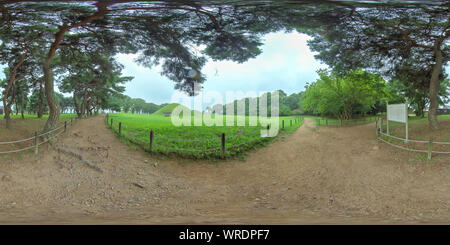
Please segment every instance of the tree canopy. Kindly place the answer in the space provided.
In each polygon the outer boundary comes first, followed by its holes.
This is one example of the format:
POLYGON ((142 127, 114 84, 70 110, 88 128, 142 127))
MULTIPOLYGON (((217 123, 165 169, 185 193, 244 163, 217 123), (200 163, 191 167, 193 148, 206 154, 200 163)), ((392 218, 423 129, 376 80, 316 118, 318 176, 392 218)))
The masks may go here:
MULTIPOLYGON (((138 54, 136 62, 150 68, 161 64, 162 74, 174 82, 174 87, 191 95, 198 93, 196 89, 207 80, 201 71, 207 60, 230 60, 242 63, 261 54, 262 35, 279 30, 304 32, 313 37, 310 47, 319 53, 316 57, 331 66, 336 74, 342 76, 357 69, 364 69, 399 81, 407 87, 413 87, 428 95, 430 127, 437 128, 436 110, 441 86, 445 78, 442 67, 449 62, 449 50, 450 22, 448 15, 450 5, 445 1, 434 1, 429 3, 410 1, 369 2, 363 1, 186 1, 179 0, 163 1, 17 1, 1 1, 0 36, 0 63, 8 65, 3 98, 6 112, 10 112, 11 101, 24 98, 29 93, 39 107, 37 111, 42 112, 44 98, 50 114, 44 132, 52 129, 58 119, 61 106, 56 99, 54 93, 55 83, 62 91, 73 94, 73 103, 78 110, 79 115, 111 107, 114 101, 111 96, 123 93, 123 83, 132 79, 121 75, 122 67, 112 58, 119 53, 138 54)), ((299 102, 291 98, 288 103, 292 109, 299 102)))
POLYGON ((372 74, 359 70, 352 71, 345 75, 341 75, 325 70, 320 70, 318 73, 320 77, 318 80, 308 85, 303 97, 302 105, 305 110, 314 114, 331 115, 343 120, 351 119, 353 115, 359 114, 363 115, 372 111, 380 101, 386 98, 385 89, 385 82, 380 75, 372 74))

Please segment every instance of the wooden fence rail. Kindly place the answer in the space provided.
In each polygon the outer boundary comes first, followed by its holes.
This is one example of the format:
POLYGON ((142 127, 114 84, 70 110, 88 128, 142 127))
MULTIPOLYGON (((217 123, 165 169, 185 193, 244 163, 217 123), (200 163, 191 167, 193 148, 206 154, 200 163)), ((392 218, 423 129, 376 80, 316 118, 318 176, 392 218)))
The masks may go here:
POLYGON ((346 126, 351 126, 360 125, 377 121, 378 119, 378 117, 374 117, 376 116, 372 117, 368 117, 355 119, 345 120, 339 119, 341 120, 332 120, 327 118, 323 119, 321 118, 317 118, 315 119, 317 123, 318 126, 341 126, 339 127, 346 126))
MULTIPOLYGON (((227 140, 242 136, 249 136, 254 135, 257 133, 261 133, 262 128, 260 128, 250 133, 243 135, 228 136, 223 132, 221 133, 219 138, 199 139, 191 139, 169 138, 155 135, 155 131, 150 129, 149 135, 148 148, 143 147, 143 149, 153 154, 155 145, 155 138, 156 138, 168 141, 173 141, 193 142, 219 141, 221 146, 204 149, 173 148, 168 146, 161 146, 168 150, 186 152, 210 152, 215 151, 219 152, 222 159, 226 159, 226 151, 248 143, 254 142, 255 140, 234 145, 226 145, 227 140)), ((117 133, 119 137, 123 137, 131 142, 141 146, 142 147, 141 143, 137 142, 129 137, 123 133, 124 126, 122 122, 118 122, 118 129, 117 133)), ((113 125, 114 119, 107 114, 106 117, 106 125, 114 131, 113 125)), ((297 124, 301 122, 302 117, 297 117, 299 118, 294 119, 294 123, 297 124)), ((267 131, 267 137, 269 134, 271 125, 269 123, 265 128, 267 131)), ((282 129, 284 129, 284 120, 282 120, 282 129)), ((290 118, 290 124, 292 127, 293 120, 290 118)))
POLYGON ((377 140, 378 140, 387 144, 394 147, 404 150, 415 152, 427 153, 427 159, 431 161, 432 155, 433 154, 450 154, 450 152, 437 151, 433 151, 433 144, 444 145, 450 145, 450 142, 440 142, 434 141, 432 135, 428 141, 422 140, 407 139, 388 134, 382 132, 382 123, 377 123, 376 126, 377 136, 377 140), (386 138, 390 138, 402 141, 406 144, 409 142, 426 144, 427 146, 427 150, 414 149, 409 147, 405 147, 394 144, 384 139, 382 139, 382 136, 385 136, 386 138))
MULTIPOLYGON (((24 151, 35 148, 34 149, 35 154, 38 154, 39 150, 39 146, 55 138, 61 134, 67 131, 67 123, 69 120, 66 120, 59 126, 54 129, 44 133, 38 135, 38 133, 36 130, 33 137, 28 138, 20 140, 16 140, 7 142, 0 142, 0 145, 7 145, 25 142, 33 140, 33 144, 30 146, 18 149, 6 151, 1 151, 0 154, 18 153, 24 151), (43 142, 39 142, 39 137, 43 137, 43 136, 51 134, 61 129, 64 129, 58 133, 50 137, 46 138, 43 142)), ((73 120, 71 120, 75 118, 70 118, 70 124, 71 126, 73 124, 73 120)))

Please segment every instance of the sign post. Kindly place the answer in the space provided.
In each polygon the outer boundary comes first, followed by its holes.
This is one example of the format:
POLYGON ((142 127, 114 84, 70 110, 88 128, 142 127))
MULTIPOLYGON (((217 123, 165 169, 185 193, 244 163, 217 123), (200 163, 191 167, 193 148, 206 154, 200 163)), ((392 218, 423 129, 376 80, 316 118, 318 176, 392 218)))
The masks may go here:
POLYGON ((408 100, 403 104, 395 104, 389 105, 387 101, 387 135, 391 135, 389 133, 389 120, 397 122, 405 123, 405 128, 406 132, 405 143, 408 143, 408 136, 409 138, 408 129, 408 100))
MULTIPOLYGON (((386 124, 387 128, 387 135, 390 135, 389 124, 389 113, 387 113, 387 120, 386 124)), ((389 107, 388 101, 387 100, 386 103, 388 109, 389 107)))
POLYGON ((408 127, 408 103, 409 105, 408 100, 406 97, 405 103, 406 119, 405 126, 406 132, 405 143, 408 144, 408 137, 409 135, 408 130, 409 132, 408 127))

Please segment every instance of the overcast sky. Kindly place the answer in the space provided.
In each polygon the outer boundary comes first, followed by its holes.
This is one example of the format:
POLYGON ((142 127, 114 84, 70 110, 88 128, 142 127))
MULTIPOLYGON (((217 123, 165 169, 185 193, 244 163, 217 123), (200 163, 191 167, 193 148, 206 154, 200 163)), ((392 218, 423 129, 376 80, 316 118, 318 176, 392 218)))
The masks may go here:
MULTIPOLYGON (((262 54, 241 64, 230 61, 208 61, 202 70, 207 79, 204 84, 204 93, 211 91, 217 91, 221 93, 224 99, 226 91, 241 91, 245 93, 253 91, 257 94, 261 92, 273 91, 281 89, 288 94, 295 93, 303 91, 306 83, 315 81, 318 77, 316 71, 321 68, 327 68, 327 66, 314 59, 314 53, 312 53, 307 45, 307 41, 310 37, 304 34, 300 34, 295 32, 289 33, 280 32, 268 34, 264 37, 262 49, 262 54)), ((174 83, 165 77, 160 75, 161 67, 147 68, 139 65, 134 62, 135 55, 125 55, 121 54, 117 56, 117 60, 124 65, 123 75, 135 77, 132 81, 127 83, 125 94, 133 98, 142 98, 148 102, 152 102, 158 104, 175 102, 170 100, 175 92, 174 87, 174 83)), ((3 72, 0 72, 0 77, 4 77, 3 72)), ((449 71, 448 66, 445 70, 449 71)), ((65 96, 72 96, 68 94, 65 96)))
MULTIPOLYGON (((316 70, 320 68, 326 68, 327 66, 314 59, 314 55, 309 49, 307 45, 308 36, 303 34, 278 32, 264 36, 264 44, 261 48, 263 53, 253 59, 241 64, 230 61, 208 61, 202 70, 207 79, 203 85, 203 92, 214 91, 220 92, 224 98, 227 91, 241 91, 245 93, 253 91, 257 94, 261 92, 281 89, 288 94, 295 93, 302 91, 307 82, 315 81, 317 78, 316 70)), ((126 85, 126 94, 131 97, 136 98, 143 98, 148 102, 152 102, 157 104, 166 103, 170 103, 172 95, 176 92, 173 88, 175 83, 160 75, 161 67, 155 67, 151 69, 138 65, 133 62, 135 55, 118 55, 117 60, 125 66, 123 73, 127 76, 134 76, 135 78, 126 85)))

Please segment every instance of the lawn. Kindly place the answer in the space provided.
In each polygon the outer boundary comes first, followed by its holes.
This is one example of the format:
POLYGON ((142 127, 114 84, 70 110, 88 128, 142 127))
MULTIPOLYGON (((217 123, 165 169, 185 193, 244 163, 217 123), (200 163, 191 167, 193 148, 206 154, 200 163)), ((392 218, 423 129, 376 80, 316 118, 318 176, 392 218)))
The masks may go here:
MULTIPOLYGON (((225 132, 225 141, 226 157, 244 156, 249 150, 265 145, 275 137, 261 137, 261 129, 264 135, 268 124, 261 125, 258 121, 258 126, 249 126, 250 117, 234 117, 234 121, 240 120, 245 121, 245 126, 206 126, 203 122, 202 126, 174 126, 171 121, 171 118, 160 115, 134 114, 116 113, 118 114, 109 114, 109 126, 112 118, 113 122, 112 130, 118 134, 119 126, 119 121, 122 125, 122 138, 129 142, 140 146, 148 151, 150 145, 149 140, 150 131, 153 130, 154 134, 154 139, 151 152, 163 155, 174 155, 197 159, 212 159, 221 157, 221 135, 225 132)), ((280 130, 278 134, 289 134, 303 124, 303 118, 297 116, 293 117, 278 117, 280 130), (285 127, 281 129, 283 122, 285 127)))
MULTIPOLYGON (((450 142, 450 115, 439 115, 438 118, 440 129, 433 131, 429 129, 428 122, 428 118, 426 117, 423 118, 414 116, 410 116, 408 122, 408 129, 409 139, 424 141, 429 141, 432 136, 433 142, 450 142)), ((404 123, 395 122, 389 121, 389 131, 390 135, 401 138, 405 138, 406 131, 404 123)), ((407 145, 404 141, 396 139, 383 136, 383 138, 389 142, 393 143, 414 149, 421 150, 427 150, 428 144, 409 142, 407 145)), ((450 145, 433 144, 433 151, 450 152, 450 145)), ((384 117, 382 130, 385 134, 387 131, 386 119, 384 117)))
MULTIPOLYGON (((431 135, 436 141, 445 141, 450 142, 450 115, 439 115, 438 120, 440 125, 440 129, 436 131, 431 131, 428 126, 428 117, 420 118, 422 117, 411 116, 408 118, 409 138, 417 140, 429 140, 431 135)), ((397 122, 389 121, 389 130, 391 135, 399 137, 405 138, 405 124, 397 122)), ((387 129, 386 118, 384 118, 383 123, 383 132, 386 132, 387 129)))

